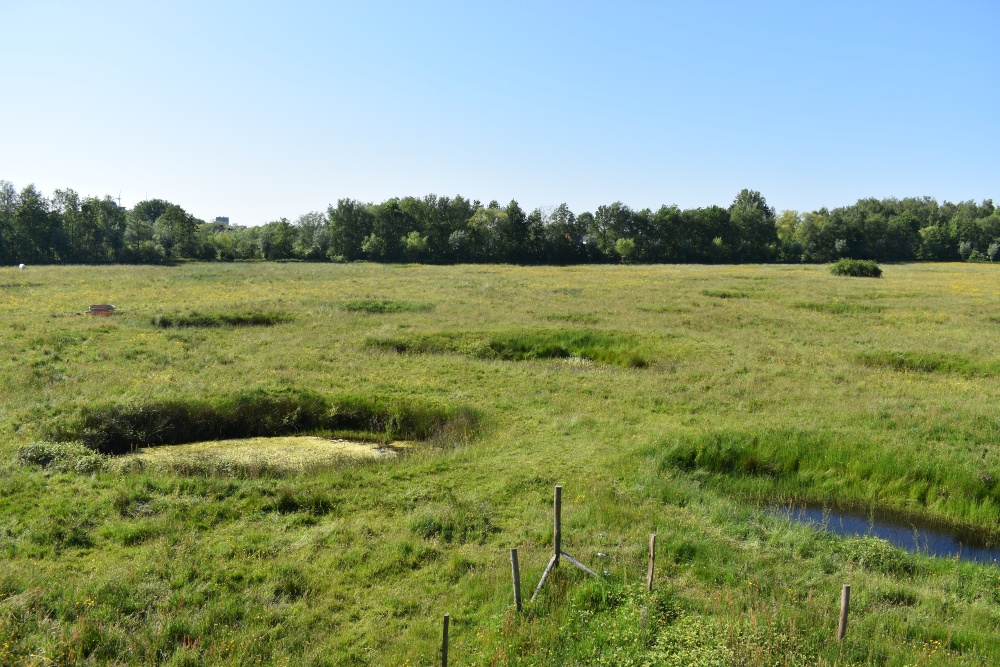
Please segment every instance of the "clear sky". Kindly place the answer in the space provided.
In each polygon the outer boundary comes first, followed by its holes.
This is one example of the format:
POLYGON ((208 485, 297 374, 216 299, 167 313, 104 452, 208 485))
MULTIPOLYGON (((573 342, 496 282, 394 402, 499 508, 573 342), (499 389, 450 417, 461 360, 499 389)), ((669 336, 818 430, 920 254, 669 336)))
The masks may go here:
POLYGON ((936 2, 458 2, 82 2, 0 0, 0 177, 20 187, 33 182, 46 193, 69 186, 86 195, 120 194, 125 206, 147 197, 166 197, 203 219, 228 214, 234 223, 254 224, 315 210, 346 196, 374 202, 393 196, 435 194, 520 202, 525 209, 566 203, 578 213, 618 199, 634 207, 726 205, 743 186, 761 191, 775 208, 804 210, 848 204, 862 197, 925 195, 951 200, 1000 198, 1000 1, 936 2))

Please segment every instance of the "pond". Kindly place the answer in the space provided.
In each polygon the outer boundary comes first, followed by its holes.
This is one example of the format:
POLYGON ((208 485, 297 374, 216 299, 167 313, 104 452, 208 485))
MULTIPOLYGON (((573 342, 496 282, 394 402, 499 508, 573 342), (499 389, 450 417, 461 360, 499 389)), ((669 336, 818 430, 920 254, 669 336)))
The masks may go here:
POLYGON ((938 526, 921 525, 914 521, 877 513, 864 513, 814 505, 771 505, 769 510, 792 521, 806 524, 842 536, 868 536, 881 538, 896 546, 912 553, 920 553, 940 557, 957 558, 983 563, 1000 564, 1000 547, 988 543, 982 536, 970 531, 960 533, 946 530, 938 526))

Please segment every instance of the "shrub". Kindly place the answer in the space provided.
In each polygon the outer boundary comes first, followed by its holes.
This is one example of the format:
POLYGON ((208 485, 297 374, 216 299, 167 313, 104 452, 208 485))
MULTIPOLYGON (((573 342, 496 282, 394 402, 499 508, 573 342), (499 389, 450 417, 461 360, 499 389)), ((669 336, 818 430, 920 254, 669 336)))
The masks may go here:
POLYGON ((842 259, 831 266, 830 271, 834 276, 863 277, 878 278, 882 276, 882 271, 875 261, 871 260, 864 260, 842 259))

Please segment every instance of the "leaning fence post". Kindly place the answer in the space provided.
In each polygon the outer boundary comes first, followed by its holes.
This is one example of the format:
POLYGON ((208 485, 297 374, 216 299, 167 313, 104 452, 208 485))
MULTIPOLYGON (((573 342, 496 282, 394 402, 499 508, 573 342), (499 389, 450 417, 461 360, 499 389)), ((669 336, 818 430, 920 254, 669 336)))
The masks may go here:
POLYGON ((849 610, 850 590, 850 585, 844 585, 842 589, 841 606, 837 638, 839 642, 843 641, 846 634, 849 610))
POLYGON ((443 630, 441 654, 442 658, 442 667, 447 667, 448 661, 449 626, 450 615, 445 612, 443 619, 443 630))
POLYGON ((519 570, 518 553, 516 548, 511 548, 510 552, 512 572, 514 599, 517 612, 520 612, 522 608, 521 593, 519 570))
POLYGON ((556 485, 554 493, 554 565, 558 567, 561 551, 561 493, 562 489, 561 485, 556 485))
POLYGON ((648 567, 647 574, 647 591, 653 591, 654 570, 656 534, 651 534, 649 541, 648 567))

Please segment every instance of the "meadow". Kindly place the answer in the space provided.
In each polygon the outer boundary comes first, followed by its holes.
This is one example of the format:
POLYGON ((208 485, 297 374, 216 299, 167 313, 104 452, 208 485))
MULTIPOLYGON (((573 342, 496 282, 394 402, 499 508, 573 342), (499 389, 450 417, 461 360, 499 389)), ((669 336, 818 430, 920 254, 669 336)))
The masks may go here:
POLYGON ((887 264, 880 279, 836 277, 821 265, 519 267, 488 265, 189 263, 176 266, 0 268, 0 658, 0 665, 438 665, 441 616, 451 613, 451 665, 980 665, 1000 662, 1000 567, 905 553, 876 538, 840 538, 773 516, 768 503, 805 501, 888 513, 1000 540, 1000 272, 990 264, 887 264), (564 564, 537 600, 514 612, 507 550, 519 549, 523 592, 527 600, 551 553, 553 485, 563 485, 563 549, 603 575, 595 580, 564 564), (851 621, 843 644, 835 638, 841 584, 852 585, 851 621), (646 547, 650 533, 657 533, 656 587, 645 592, 646 547), (117 305, 110 319, 83 315, 92 302, 117 305), (335 456, 319 438, 356 442, 335 456), (255 445, 224 456, 228 441, 247 438, 255 445), (148 443, 163 451, 129 452, 148 443), (260 438, 286 438, 270 449, 260 438))

